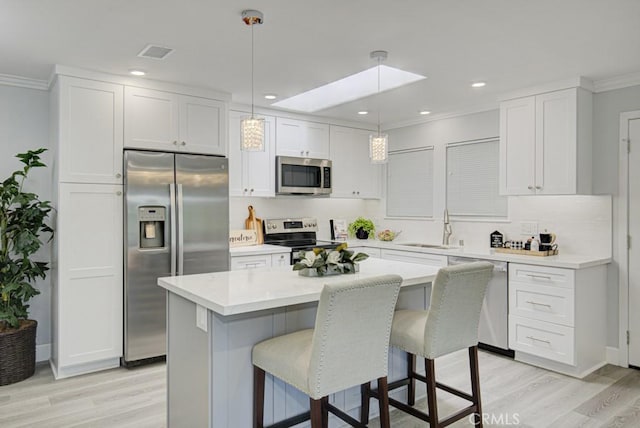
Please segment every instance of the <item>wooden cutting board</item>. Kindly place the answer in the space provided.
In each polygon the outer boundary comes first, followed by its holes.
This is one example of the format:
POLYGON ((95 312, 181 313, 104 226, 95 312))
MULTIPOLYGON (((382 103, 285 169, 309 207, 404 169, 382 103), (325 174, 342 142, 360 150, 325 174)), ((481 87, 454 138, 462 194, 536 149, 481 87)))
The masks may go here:
POLYGON ((249 215, 245 222, 245 229, 255 230, 257 235, 257 244, 260 245, 264 243, 264 239, 262 227, 262 221, 260 218, 256 217, 254 209, 252 205, 248 206, 249 215))

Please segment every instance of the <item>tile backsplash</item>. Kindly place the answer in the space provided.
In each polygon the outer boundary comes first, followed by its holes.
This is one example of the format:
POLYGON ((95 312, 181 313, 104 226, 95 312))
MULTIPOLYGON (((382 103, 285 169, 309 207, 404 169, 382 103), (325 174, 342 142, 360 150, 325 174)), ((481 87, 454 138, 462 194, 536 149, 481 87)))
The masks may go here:
MULTIPOLYGON (((527 235, 521 234, 521 222, 536 223, 539 233, 546 230, 557 234, 557 242, 562 253, 610 257, 612 252, 612 198, 608 195, 591 196, 577 195, 557 196, 531 196, 509 197, 509 219, 497 221, 489 220, 473 221, 452 217, 451 221, 453 232, 450 242, 456 246, 463 239, 465 248, 484 249, 489 246, 489 236, 495 229, 504 234, 506 239, 526 239, 527 235)), ((241 229, 248 214, 247 205, 255 206, 257 216, 263 219, 307 216, 316 217, 319 222, 318 236, 322 239, 330 239, 329 219, 336 218, 344 219, 349 222, 361 215, 372 219, 378 230, 387 228, 402 232, 397 242, 409 242, 440 243, 442 239, 442 214, 440 213, 433 219, 421 220, 384 218, 385 207, 383 201, 301 197, 255 198, 231 197, 230 202, 230 228, 241 229)))

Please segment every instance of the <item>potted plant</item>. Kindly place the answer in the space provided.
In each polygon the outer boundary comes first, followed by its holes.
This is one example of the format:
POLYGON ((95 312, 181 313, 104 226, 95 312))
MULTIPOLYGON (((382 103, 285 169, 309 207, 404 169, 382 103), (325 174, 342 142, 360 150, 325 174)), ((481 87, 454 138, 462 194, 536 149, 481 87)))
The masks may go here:
POLYGON ((355 236, 359 239, 367 239, 375 233, 375 227, 372 221, 368 219, 362 217, 358 217, 355 221, 349 224, 348 229, 350 236, 355 236))
POLYGON ((358 270, 357 262, 367 259, 368 255, 364 253, 353 254, 355 252, 347 250, 347 243, 343 243, 332 250, 328 250, 320 248, 315 248, 310 251, 300 251, 299 255, 300 261, 293 265, 293 271, 298 271, 300 276, 320 276, 354 273, 358 270))
POLYGON ((16 155, 25 166, 14 172, 0 184, 0 385, 5 385, 23 380, 33 375, 35 368, 35 342, 37 321, 28 319, 28 301, 40 293, 32 284, 38 278, 45 279, 48 268, 47 263, 34 260, 34 255, 43 244, 39 237, 43 233, 51 233, 52 229, 45 222, 51 210, 50 202, 40 200, 37 195, 23 190, 23 184, 31 169, 46 166, 39 159, 45 148, 16 155))

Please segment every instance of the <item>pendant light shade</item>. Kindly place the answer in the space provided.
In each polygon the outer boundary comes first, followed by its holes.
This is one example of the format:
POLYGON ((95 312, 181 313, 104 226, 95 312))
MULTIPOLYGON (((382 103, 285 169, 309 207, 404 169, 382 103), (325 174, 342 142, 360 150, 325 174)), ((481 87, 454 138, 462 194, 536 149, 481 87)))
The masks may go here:
POLYGON ((241 119, 241 150, 248 151, 265 151, 265 144, 264 119, 254 117, 254 40, 253 27, 257 24, 262 24, 263 20, 263 15, 260 11, 254 10, 246 10, 242 12, 242 19, 245 24, 251 26, 251 116, 241 119))
POLYGON ((370 139, 369 143, 370 147, 370 155, 371 163, 386 163, 388 159, 388 138, 387 134, 382 134, 378 133, 377 135, 370 135, 370 139))
POLYGON ((369 143, 371 163, 378 164, 383 163, 387 163, 388 159, 388 136, 381 133, 380 110, 380 101, 379 97, 380 91, 380 69, 381 62, 387 58, 388 54, 386 51, 374 51, 370 53, 370 57, 378 61, 378 80, 377 85, 378 101, 378 114, 377 133, 370 135, 369 143))

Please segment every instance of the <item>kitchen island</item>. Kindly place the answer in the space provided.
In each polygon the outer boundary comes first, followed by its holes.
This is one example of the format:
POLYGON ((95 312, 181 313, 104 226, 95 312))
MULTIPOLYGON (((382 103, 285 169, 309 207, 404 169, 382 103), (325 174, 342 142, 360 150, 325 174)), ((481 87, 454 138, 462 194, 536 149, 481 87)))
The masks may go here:
MULTIPOLYGON (((420 309, 428 307, 432 282, 439 268, 417 264, 370 258, 360 263, 360 272, 352 275, 342 275, 317 278, 302 277, 289 266, 162 278, 158 279, 158 285, 167 290, 167 421, 169 427, 252 427, 252 377, 251 352, 253 345, 263 340, 302 329, 313 328, 317 303, 324 284, 394 273, 404 278, 397 307, 420 309)), ((265 390, 265 423, 271 423, 299 413, 308 408, 308 398, 294 388, 268 375, 265 390)), ((360 403, 360 390, 356 387, 330 396, 330 401, 357 417, 360 403)), ((392 349, 390 355, 389 380, 400 379, 406 371, 405 353, 392 349)), ((330 419, 330 426, 340 426, 338 420, 330 419)))

